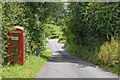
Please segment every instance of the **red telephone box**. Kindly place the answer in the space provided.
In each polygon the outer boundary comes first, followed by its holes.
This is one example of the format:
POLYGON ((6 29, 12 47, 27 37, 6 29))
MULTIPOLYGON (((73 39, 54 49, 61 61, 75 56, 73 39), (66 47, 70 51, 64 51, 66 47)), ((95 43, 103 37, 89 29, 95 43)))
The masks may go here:
POLYGON ((23 65, 25 61, 25 28, 24 27, 16 26, 14 26, 10 27, 16 29, 10 32, 8 32, 8 36, 9 36, 7 40, 7 41, 8 49, 7 47, 8 59, 7 57, 8 62, 10 62, 12 64, 17 63, 23 65))

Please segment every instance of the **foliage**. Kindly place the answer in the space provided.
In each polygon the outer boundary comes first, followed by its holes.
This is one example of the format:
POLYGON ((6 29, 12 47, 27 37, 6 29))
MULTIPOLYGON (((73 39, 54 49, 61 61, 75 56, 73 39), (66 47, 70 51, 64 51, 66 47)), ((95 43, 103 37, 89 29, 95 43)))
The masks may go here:
POLYGON ((63 34, 61 30, 61 26, 53 25, 55 24, 46 24, 45 27, 44 31, 45 29, 45 36, 49 38, 50 39, 58 38, 59 36, 63 36, 61 35, 63 34))
POLYGON ((37 50, 39 54, 40 53, 45 50, 44 39, 44 24, 46 24, 47 20, 47 19, 49 16, 54 14, 54 16, 60 16, 60 11, 57 10, 62 10, 62 5, 64 4, 60 3, 50 3, 44 2, 46 3, 40 2, 2 2, 2 49, 0 49, 0 50, 2 53, 4 58, 5 58, 4 55, 7 54, 7 37, 8 37, 7 35, 8 31, 12 30, 9 28, 12 26, 21 26, 25 27, 26 31, 26 54, 27 56, 34 53, 35 51, 36 50, 37 50))
MULTIPOLYGON (((36 36, 34 36, 36 31, 31 32, 31 30, 35 30, 33 28, 37 26, 40 25, 41 27, 41 25, 37 23, 37 18, 33 12, 32 12, 34 8, 30 8, 31 4, 32 3, 19 3, 21 2, 16 3, 10 2, 12 3, 3 2, 2 5, 3 11, 2 15, 3 13, 2 17, 3 15, 2 21, 3 25, 2 23, 2 42, 3 42, 2 46, 5 46, 1 48, 3 49, 1 49, 3 54, 7 54, 7 49, 6 51, 7 47, 7 33, 9 30, 11 26, 24 26, 26 29, 26 41, 27 39, 26 45, 26 49, 27 51, 25 52, 29 53, 32 52, 33 49, 31 48, 35 45, 30 44, 32 43, 36 44, 35 43, 39 41, 33 41, 35 37, 36 36), (31 13, 30 11, 31 9, 31 13), (33 26, 34 23, 34 27, 33 26)), ((40 44, 42 45, 44 43, 42 42, 37 44, 41 45, 40 44)), ((39 35, 41 33, 37 33, 38 35, 36 37, 40 37, 39 35)))
MULTIPOLYGON (((78 2, 80 3, 69 3, 67 7, 67 12, 65 16, 66 17, 64 21, 65 21, 65 25, 66 27, 64 31, 64 35, 65 35, 67 39, 66 40, 67 45, 69 45, 68 50, 70 52, 75 55, 79 56, 84 59, 94 63, 96 64, 103 65, 110 68, 113 64, 112 70, 114 68, 112 71, 117 70, 116 63, 118 54, 116 51, 117 49, 116 40, 118 40, 119 24, 120 19, 118 17, 118 7, 119 3, 111 2, 101 2, 103 3, 96 2, 82 3, 78 2), (111 41, 112 35, 115 40, 112 40, 111 41), (97 59, 98 57, 99 54, 99 60, 97 59), (110 44, 107 44, 108 42, 110 44), (110 61, 107 60, 111 59, 110 60, 110 61), (106 44, 104 44, 105 42, 106 44), (116 44, 114 44, 115 42, 116 44), (113 62, 112 60, 113 58, 113 62)), ((115 71, 117 73, 118 75, 117 71, 115 71)))
POLYGON ((56 3, 38 2, 2 2, 2 37, 0 37, 0 38, 2 41, 2 47, 0 50, 2 52, 3 58, 5 63, 2 64, 4 65, 3 68, 2 77, 5 78, 31 78, 35 77, 36 74, 39 69, 44 65, 51 55, 53 53, 49 52, 44 52, 46 43, 44 40, 44 32, 45 34, 44 27, 46 26, 43 26, 51 21, 47 21, 47 20, 50 16, 59 17, 62 15, 60 14, 63 8, 62 7, 63 4, 61 3, 56 3), (21 66, 17 65, 17 64, 13 66, 11 65, 6 65, 7 63, 7 36, 8 38, 7 33, 13 29, 9 28, 12 26, 20 26, 25 27, 26 39, 26 55, 27 59, 25 63, 25 65, 21 66), (33 55, 37 49, 40 56, 39 57, 33 56, 33 55))
POLYGON ((58 43, 65 43, 66 41, 64 36, 60 36, 62 37, 59 37, 58 43))

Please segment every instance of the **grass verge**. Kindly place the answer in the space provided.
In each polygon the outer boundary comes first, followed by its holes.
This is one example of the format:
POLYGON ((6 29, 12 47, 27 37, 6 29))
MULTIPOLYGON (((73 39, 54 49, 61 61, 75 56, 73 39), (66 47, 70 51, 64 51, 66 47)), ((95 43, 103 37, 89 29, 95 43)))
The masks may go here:
POLYGON ((17 65, 19 64, 12 65, 8 66, 10 65, 4 65, 2 69, 2 78, 35 78, 38 71, 45 65, 47 61, 50 57, 52 54, 53 53, 49 51, 45 52, 47 51, 44 51, 41 57, 39 56, 32 55, 28 56, 24 65, 23 66, 17 65))

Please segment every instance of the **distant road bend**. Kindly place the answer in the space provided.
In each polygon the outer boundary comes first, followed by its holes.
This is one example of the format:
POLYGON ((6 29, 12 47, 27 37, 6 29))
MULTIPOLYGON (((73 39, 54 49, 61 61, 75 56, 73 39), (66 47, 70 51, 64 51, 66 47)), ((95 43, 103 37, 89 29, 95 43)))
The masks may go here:
POLYGON ((63 46, 65 45, 63 44, 57 43, 58 39, 52 39, 50 40, 49 41, 49 42, 47 46, 49 46, 52 52, 52 55, 50 59, 44 67, 38 72, 37 77, 38 78, 118 78, 118 76, 108 71, 98 67, 98 66, 95 65, 82 60, 78 58, 73 56, 66 52, 63 46))

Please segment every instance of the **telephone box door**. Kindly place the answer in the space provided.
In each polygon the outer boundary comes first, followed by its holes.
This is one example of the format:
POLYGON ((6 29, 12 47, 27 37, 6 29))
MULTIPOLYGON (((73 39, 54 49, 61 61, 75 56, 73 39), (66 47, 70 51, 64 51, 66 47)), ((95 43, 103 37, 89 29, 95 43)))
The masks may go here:
POLYGON ((21 52, 20 47, 20 37, 21 39, 20 35, 11 35, 10 40, 9 38, 8 42, 10 45, 8 48, 8 61, 10 61, 10 63, 16 63, 20 64, 20 50, 21 52))

